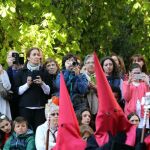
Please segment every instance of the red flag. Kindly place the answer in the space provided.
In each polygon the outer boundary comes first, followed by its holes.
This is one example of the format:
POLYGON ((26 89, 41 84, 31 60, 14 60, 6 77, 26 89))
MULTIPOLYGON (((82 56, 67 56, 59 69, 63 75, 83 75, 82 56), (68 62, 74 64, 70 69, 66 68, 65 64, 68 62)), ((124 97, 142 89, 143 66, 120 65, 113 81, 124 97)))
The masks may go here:
POLYGON ((57 138, 56 141, 56 146, 52 149, 55 150, 84 150, 86 146, 86 144, 82 139, 80 135, 80 133, 77 119, 71 102, 70 97, 67 90, 65 82, 63 76, 63 75, 61 72, 60 79, 60 90, 59 107, 59 118, 58 125, 59 125, 57 138))
POLYGON ((95 137, 100 146, 108 142, 108 134, 106 133, 110 132, 113 136, 114 135, 118 132, 123 131, 128 131, 132 125, 129 122, 125 116, 124 113, 115 99, 109 84, 106 77, 104 73, 97 57, 96 53, 94 53, 95 70, 96 74, 97 88, 99 104, 99 107, 96 119, 96 128, 95 137))

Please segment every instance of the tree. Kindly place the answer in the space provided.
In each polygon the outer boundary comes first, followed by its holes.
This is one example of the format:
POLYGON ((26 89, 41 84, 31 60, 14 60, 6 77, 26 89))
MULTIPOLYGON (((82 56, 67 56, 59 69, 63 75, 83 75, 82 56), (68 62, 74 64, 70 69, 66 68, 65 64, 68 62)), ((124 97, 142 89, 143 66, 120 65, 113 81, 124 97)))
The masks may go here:
POLYGON ((150 4, 148 0, 122 0, 118 1, 104 0, 51 0, 13 0, 4 0, 0 2, 0 29, 1 33, 0 38, 0 43, 1 55, 0 62, 5 63, 6 54, 9 49, 15 49, 24 52, 29 48, 35 46, 40 47, 44 51, 45 57, 51 57, 55 58, 60 62, 61 57, 67 53, 70 52, 80 55, 82 59, 87 54, 96 50, 100 56, 107 55, 112 51, 113 51, 125 58, 129 58, 134 53, 142 53, 148 61, 150 58, 149 52, 150 46, 150 15, 149 17, 150 9, 150 4))

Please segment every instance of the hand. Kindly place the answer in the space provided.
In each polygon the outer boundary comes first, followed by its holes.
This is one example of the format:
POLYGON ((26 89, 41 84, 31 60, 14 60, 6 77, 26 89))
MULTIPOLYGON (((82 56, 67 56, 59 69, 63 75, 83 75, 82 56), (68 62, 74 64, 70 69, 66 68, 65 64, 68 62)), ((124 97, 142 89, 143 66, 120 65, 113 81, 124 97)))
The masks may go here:
POLYGON ((36 84, 41 85, 43 84, 43 82, 40 76, 35 76, 38 78, 32 81, 36 84))
POLYGON ((33 77, 29 76, 27 78, 27 84, 30 88, 30 86, 32 83, 32 78, 33 77))
POLYGON ((142 73, 142 79, 148 86, 149 84, 149 76, 144 73, 142 73))
POLYGON ((2 65, 0 63, 0 73, 1 75, 4 71, 2 65))
POLYGON ((94 89, 97 89, 96 85, 92 82, 90 80, 89 85, 90 87, 94 89))
POLYGON ((76 66, 72 69, 75 73, 75 75, 79 75, 80 74, 80 70, 78 66, 76 66))
POLYGON ((129 84, 135 80, 134 78, 134 74, 133 73, 129 73, 128 84, 129 82, 129 84))

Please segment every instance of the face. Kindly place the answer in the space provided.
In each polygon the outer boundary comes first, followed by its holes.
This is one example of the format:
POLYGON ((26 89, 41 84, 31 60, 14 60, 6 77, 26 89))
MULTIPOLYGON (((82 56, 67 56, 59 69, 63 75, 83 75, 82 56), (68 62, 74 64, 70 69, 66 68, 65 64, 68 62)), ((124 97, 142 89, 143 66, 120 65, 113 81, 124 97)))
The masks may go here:
POLYGON ((49 62, 46 66, 46 68, 50 75, 51 74, 56 74, 56 73, 58 69, 58 68, 55 62, 51 61, 53 62, 49 62))
POLYGON ((118 56, 112 56, 112 58, 115 62, 117 66, 120 66, 119 61, 117 57, 118 56))
POLYGON ((16 60, 14 59, 16 58, 12 57, 12 53, 18 53, 15 51, 10 51, 7 55, 7 60, 6 60, 9 67, 13 66, 14 64, 12 63, 16 60))
POLYGON ((31 55, 27 58, 29 62, 30 63, 36 65, 40 64, 40 57, 41 59, 40 53, 37 49, 33 49, 30 54, 31 55))
POLYGON ((11 131, 11 123, 7 120, 2 120, 0 123, 0 130, 1 130, 6 133, 10 133, 11 131))
POLYGON ((133 124, 137 126, 138 126, 140 121, 139 122, 139 118, 135 115, 133 115, 129 120, 131 124, 133 124))
POLYGON ((89 111, 85 111, 83 112, 82 113, 82 118, 81 123, 84 125, 89 125, 91 120, 91 115, 89 111))
POLYGON ((26 122, 21 122, 23 123, 15 123, 14 130, 16 133, 18 135, 26 133, 28 128, 26 122))
POLYGON ((95 72, 94 67, 94 60, 93 56, 92 56, 88 58, 85 64, 87 72, 91 74, 93 74, 95 72))
POLYGON ((54 110, 56 111, 51 112, 50 117, 50 127, 54 128, 57 127, 58 127, 58 118, 59 114, 58 110, 54 110))
POLYGON ((134 63, 135 63, 139 64, 141 68, 142 68, 144 64, 143 60, 139 60, 138 57, 134 59, 133 62, 134 63))
POLYGON ((108 76, 112 74, 113 68, 113 63, 110 59, 106 59, 103 64, 103 68, 106 75, 108 76))
POLYGON ((67 60, 66 59, 65 66, 66 70, 72 70, 73 68, 72 63, 75 62, 74 58, 73 57, 71 58, 67 60))

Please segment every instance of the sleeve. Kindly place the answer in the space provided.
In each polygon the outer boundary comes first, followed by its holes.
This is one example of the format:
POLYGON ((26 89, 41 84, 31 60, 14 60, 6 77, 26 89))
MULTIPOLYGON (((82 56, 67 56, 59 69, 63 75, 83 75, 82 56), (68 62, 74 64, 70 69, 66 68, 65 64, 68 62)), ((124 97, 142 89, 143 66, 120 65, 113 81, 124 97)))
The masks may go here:
POLYGON ((35 138, 36 137, 32 136, 28 138, 28 141, 26 150, 35 150, 36 149, 35 146, 35 138))
POLYGON ((80 74, 79 76, 78 74, 78 77, 76 81, 77 87, 76 88, 78 89, 79 93, 84 94, 86 94, 88 91, 88 81, 85 75, 84 74, 80 74))
POLYGON ((6 90, 10 90, 11 88, 11 83, 10 83, 8 75, 6 71, 4 69, 4 72, 0 75, 1 81, 2 79, 3 86, 6 90))
MULTIPOLYGON (((71 83, 72 77, 71 79, 70 72, 68 70, 64 70, 63 73, 64 79, 67 87, 69 87, 71 83)), ((60 88, 60 73, 59 73, 56 78, 56 86, 59 91, 60 88)))
POLYGON ((46 138, 45 140, 44 132, 41 127, 42 126, 39 126, 36 131, 35 140, 36 149, 39 150, 45 150, 46 146, 45 144, 46 138))
POLYGON ((19 87, 18 94, 21 95, 28 89, 29 89, 29 87, 26 82, 25 84, 19 87))
POLYGON ((10 143, 12 139, 12 137, 10 137, 6 142, 3 148, 3 150, 10 150, 10 143))
POLYGON ((49 95, 50 93, 50 88, 48 84, 47 86, 44 82, 41 86, 42 90, 43 90, 44 94, 49 95))
POLYGON ((125 100, 125 101, 129 102, 131 98, 131 86, 127 81, 123 81, 123 97, 125 100))

